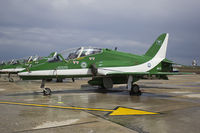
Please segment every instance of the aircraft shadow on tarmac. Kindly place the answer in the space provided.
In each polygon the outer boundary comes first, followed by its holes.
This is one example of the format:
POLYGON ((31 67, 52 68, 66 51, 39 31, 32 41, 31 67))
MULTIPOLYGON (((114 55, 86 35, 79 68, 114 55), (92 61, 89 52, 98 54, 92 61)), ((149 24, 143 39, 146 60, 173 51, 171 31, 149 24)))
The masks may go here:
MULTIPOLYGON (((63 94, 78 93, 116 93, 127 91, 124 89, 119 88, 107 89, 99 89, 98 87, 94 87, 83 85, 80 89, 60 90, 54 90, 52 91, 52 95, 57 94, 63 94)), ((5 95, 8 96, 22 96, 39 95, 43 94, 42 91, 33 91, 35 92, 19 93, 5 95)), ((127 94, 128 96, 128 93, 127 94)))
MULTIPOLYGON (((80 89, 57 90, 52 91, 52 95, 59 94, 63 94, 78 93, 76 94, 84 93, 82 94, 87 93, 98 93, 96 94, 100 93, 104 94, 119 95, 125 95, 129 96, 129 93, 128 93, 126 88, 124 87, 118 87, 111 89, 100 89, 97 87, 92 87, 88 85, 82 85, 80 89)), ((26 96, 41 95, 43 94, 42 91, 33 91, 35 92, 19 93, 5 95, 8 96, 26 96)), ((142 96, 147 97, 159 97, 161 98, 174 97, 166 94, 159 94, 147 92, 142 92, 142 96)), ((144 88, 149 88, 145 86, 144 88)))
POLYGON ((178 89, 175 87, 169 87, 159 86, 145 85, 140 85, 141 88, 148 88, 161 89, 178 89))

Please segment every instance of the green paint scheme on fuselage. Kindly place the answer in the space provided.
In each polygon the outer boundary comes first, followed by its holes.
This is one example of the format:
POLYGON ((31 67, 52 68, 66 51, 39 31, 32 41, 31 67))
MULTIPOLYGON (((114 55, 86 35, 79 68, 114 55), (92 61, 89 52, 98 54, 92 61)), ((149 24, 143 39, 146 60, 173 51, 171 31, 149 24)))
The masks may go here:
POLYGON ((8 63, 1 66, 0 68, 0 75, 1 74, 16 74, 26 69, 27 70, 32 67, 38 65, 36 64, 41 64, 47 61, 49 59, 45 57, 36 61, 24 62, 20 61, 16 63, 12 64, 8 63), (13 69, 14 70, 9 70, 9 69, 13 69), (21 69, 22 70, 17 70, 17 69, 21 69), (1 71, 1 70, 5 70, 3 71, 1 71))
POLYGON ((23 64, 7 64, 3 66, 0 68, 0 70, 4 70, 6 71, 0 71, 0 74, 8 74, 8 73, 12 74, 16 74, 19 72, 17 71, 18 72, 13 71, 9 72, 8 70, 7 72, 6 69, 16 69, 25 68, 25 65, 23 64))
POLYGON ((61 54, 57 54, 55 60, 49 60, 45 62, 37 64, 33 66, 27 70, 22 71, 19 75, 21 79, 28 80, 33 80, 55 78, 61 78, 84 77, 93 77, 92 83, 102 83, 102 78, 107 77, 111 78, 114 84, 118 84, 127 82, 129 74, 134 76, 134 82, 140 79, 145 75, 149 76, 154 75, 162 79, 166 79, 166 75, 170 74, 172 71, 172 66, 173 62, 169 61, 170 60, 165 59, 168 40, 168 34, 164 33, 165 34, 160 35, 153 44, 147 52, 143 55, 136 55, 129 53, 122 52, 109 49, 103 49, 93 48, 95 49, 90 48, 85 51, 84 47, 79 48, 75 53, 70 53, 66 60, 61 54), (95 68, 99 71, 96 74, 91 70, 95 68), (90 54, 85 54, 85 53, 89 52, 90 54), (78 53, 77 51, 82 51, 78 53), (91 51, 95 53, 90 53, 91 51))
MULTIPOLYGON (((150 60, 152 57, 147 56, 143 55, 141 56, 128 53, 121 52, 113 50, 107 49, 102 49, 102 52, 98 54, 92 55, 87 56, 69 60, 68 61, 64 60, 61 60, 53 62, 46 62, 40 63, 31 67, 29 70, 30 72, 39 71, 53 70, 80 69, 91 68, 91 65, 94 64, 99 68, 108 67, 114 67, 131 66, 138 65, 146 62, 150 60), (83 66, 82 65, 83 63, 87 65, 83 66)), ((19 76, 24 80, 36 80, 40 79, 59 78, 63 78, 82 77, 89 77, 93 76, 90 74, 89 76, 88 74, 84 75, 58 75, 54 74, 56 75, 46 75, 26 76, 19 76)), ((151 72, 162 72, 163 70, 162 65, 162 61, 160 64, 150 71, 151 72)), ((58 56, 62 58, 62 55, 60 55, 58 56)), ((25 72, 28 70, 25 70, 21 72, 25 72)), ((117 82, 119 81, 115 80, 116 83, 119 83, 117 82)))
MULTIPOLYGON (((141 64, 151 59, 150 57, 134 55, 132 54, 121 52, 108 49, 103 49, 103 52, 99 53, 100 54, 91 55, 74 59, 69 60, 67 61, 65 60, 61 60, 53 62, 47 62, 41 63, 30 68, 30 71, 47 70, 54 70, 71 69, 77 69, 90 68, 92 64, 97 64, 95 65, 99 68, 104 67, 114 67, 129 66, 141 64), (85 63, 87 64, 84 66, 80 64, 85 63)), ((61 55, 58 56, 62 57, 61 55)))

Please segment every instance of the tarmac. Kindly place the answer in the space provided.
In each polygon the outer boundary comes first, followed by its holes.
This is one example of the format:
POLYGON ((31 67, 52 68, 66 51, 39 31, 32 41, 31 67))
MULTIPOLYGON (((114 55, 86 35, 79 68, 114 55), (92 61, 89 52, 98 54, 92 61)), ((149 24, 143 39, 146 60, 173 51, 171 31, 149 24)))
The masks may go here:
POLYGON ((169 80, 141 80, 136 83, 140 86, 142 92, 142 96, 131 96, 130 97, 125 85, 115 85, 113 89, 103 90, 88 85, 87 83, 88 79, 79 79, 74 82, 67 78, 63 83, 56 83, 56 81, 48 82, 47 81, 46 86, 52 89, 52 95, 44 97, 40 88, 41 81, 21 81, 18 77, 14 77, 15 82, 8 82, 6 75, 2 75, 0 79, 0 132, 3 133, 52 133, 118 133, 170 133, 195 133, 200 131, 200 75, 196 74, 197 75, 185 75, 169 76, 169 80), (124 112, 123 107, 129 109, 136 109, 136 114, 129 114, 129 110, 124 112), (142 111, 152 112, 156 114, 143 114, 142 111))

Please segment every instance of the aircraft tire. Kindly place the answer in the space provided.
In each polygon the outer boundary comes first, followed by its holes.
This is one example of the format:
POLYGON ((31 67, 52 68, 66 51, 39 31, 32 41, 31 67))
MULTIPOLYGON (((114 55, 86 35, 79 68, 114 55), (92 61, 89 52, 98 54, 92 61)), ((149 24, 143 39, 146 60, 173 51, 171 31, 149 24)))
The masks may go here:
POLYGON ((109 78, 105 77, 104 79, 103 77, 103 87, 107 89, 112 88, 113 88, 113 82, 111 78, 109 78))
POLYGON ((51 95, 51 89, 49 88, 45 88, 43 91, 43 95, 47 96, 45 95, 51 95))
POLYGON ((137 84, 133 84, 130 92, 129 93, 131 96, 136 95, 136 96, 140 96, 141 94, 140 88, 137 84))

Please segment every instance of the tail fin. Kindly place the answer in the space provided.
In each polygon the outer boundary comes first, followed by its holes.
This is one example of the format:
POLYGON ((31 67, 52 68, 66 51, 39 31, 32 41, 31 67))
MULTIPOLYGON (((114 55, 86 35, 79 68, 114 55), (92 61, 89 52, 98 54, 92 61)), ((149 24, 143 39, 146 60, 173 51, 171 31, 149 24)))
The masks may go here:
POLYGON ((160 35, 149 49, 145 54, 145 56, 154 57, 155 55, 160 58, 164 58, 166 57, 166 53, 168 41, 169 34, 168 33, 164 33, 160 35))
POLYGON ((49 56, 46 57, 50 58, 53 57, 57 55, 57 52, 52 52, 52 54, 51 52, 49 56))

